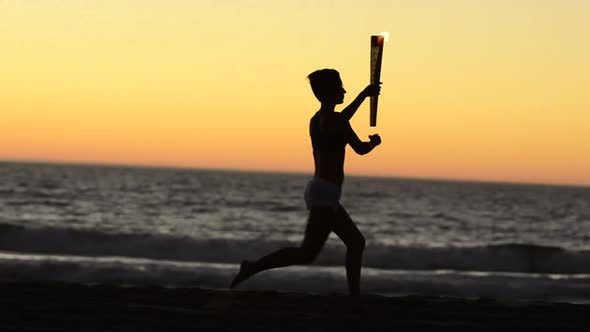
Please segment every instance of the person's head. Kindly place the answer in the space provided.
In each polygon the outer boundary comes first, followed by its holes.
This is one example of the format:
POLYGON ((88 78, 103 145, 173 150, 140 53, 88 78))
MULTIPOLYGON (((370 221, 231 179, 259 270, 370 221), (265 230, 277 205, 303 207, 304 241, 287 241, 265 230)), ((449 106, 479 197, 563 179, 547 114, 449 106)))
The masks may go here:
POLYGON ((345 91, 338 71, 331 69, 321 69, 309 74, 307 78, 309 79, 312 90, 317 99, 322 103, 340 104, 343 103, 345 91))

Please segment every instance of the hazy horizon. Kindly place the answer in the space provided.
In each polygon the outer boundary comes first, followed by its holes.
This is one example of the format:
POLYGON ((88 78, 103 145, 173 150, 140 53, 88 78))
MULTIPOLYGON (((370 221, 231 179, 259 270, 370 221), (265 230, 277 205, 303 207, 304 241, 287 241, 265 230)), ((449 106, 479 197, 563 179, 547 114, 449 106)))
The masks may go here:
MULTIPOLYGON (((101 161, 80 161, 24 160, 20 160, 0 159, 0 164, 17 164, 40 165, 70 166, 93 167, 136 168, 195 171, 228 172, 258 173, 277 174, 308 175, 312 177, 313 173, 312 169, 308 172, 302 171, 292 171, 276 169, 267 169, 245 168, 241 169, 235 168, 227 168, 211 166, 183 166, 167 164, 134 164, 116 163, 101 161)), ((577 187, 582 188, 590 188, 590 183, 586 184, 557 183, 541 182, 519 182, 500 179, 496 180, 490 179, 460 178, 413 177, 390 175, 382 175, 355 173, 348 172, 345 177, 360 177, 418 181, 451 182, 462 182, 471 183, 494 184, 519 185, 544 186, 577 187)))

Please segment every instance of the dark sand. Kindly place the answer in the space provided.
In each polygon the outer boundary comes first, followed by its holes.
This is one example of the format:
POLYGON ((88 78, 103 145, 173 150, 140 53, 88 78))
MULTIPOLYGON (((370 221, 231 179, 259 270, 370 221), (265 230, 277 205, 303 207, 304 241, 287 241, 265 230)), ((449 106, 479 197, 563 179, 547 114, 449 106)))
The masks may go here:
POLYGON ((298 293, 212 290, 192 288, 169 289, 158 287, 123 287, 104 285, 89 286, 72 284, 0 282, 0 330, 39 331, 178 331, 182 330, 217 331, 419 331, 590 331, 590 305, 543 303, 502 303, 492 300, 473 300, 417 296, 399 297, 363 296, 366 311, 363 315, 352 312, 346 295, 326 294, 317 295, 298 293))

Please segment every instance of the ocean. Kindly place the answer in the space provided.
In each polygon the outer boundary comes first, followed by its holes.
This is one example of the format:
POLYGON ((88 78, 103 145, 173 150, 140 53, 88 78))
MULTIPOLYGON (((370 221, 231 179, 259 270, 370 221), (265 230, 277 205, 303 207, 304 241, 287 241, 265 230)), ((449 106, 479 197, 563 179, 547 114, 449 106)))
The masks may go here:
MULTIPOLYGON (((285 246, 298 246, 302 238, 307 216, 303 198, 304 188, 311 175, 253 172, 88 165, 1 162, 0 167, 0 280, 48 281, 179 287, 227 288, 243 259, 254 259, 285 246)), ((392 296, 419 295, 590 303, 590 188, 584 187, 445 181, 347 176, 343 188, 342 203, 366 238, 361 284, 362 292, 392 296)), ((296 266, 264 272, 241 284, 239 289, 293 291, 316 293, 347 293, 344 265, 345 247, 333 233, 315 263, 310 266, 296 266)))

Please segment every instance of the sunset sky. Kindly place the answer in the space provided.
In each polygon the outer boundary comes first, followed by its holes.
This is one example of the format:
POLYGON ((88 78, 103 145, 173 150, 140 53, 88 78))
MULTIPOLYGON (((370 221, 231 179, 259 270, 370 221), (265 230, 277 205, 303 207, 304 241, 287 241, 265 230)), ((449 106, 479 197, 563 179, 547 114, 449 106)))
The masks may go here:
POLYGON ((353 0, 313 1, 149 0, 0 0, 0 160, 65 161, 278 171, 311 173, 313 167, 307 121, 319 109, 305 76, 319 68, 339 69, 347 92, 345 103, 351 101, 369 82, 369 35, 387 30, 391 36, 384 53, 378 127, 369 127, 368 100, 360 109, 351 123, 361 138, 379 132, 384 143, 368 156, 358 156, 348 150, 346 169, 348 174, 409 177, 590 185, 590 1, 582 0, 353 0))

